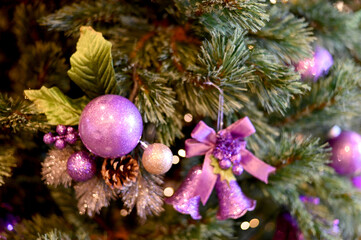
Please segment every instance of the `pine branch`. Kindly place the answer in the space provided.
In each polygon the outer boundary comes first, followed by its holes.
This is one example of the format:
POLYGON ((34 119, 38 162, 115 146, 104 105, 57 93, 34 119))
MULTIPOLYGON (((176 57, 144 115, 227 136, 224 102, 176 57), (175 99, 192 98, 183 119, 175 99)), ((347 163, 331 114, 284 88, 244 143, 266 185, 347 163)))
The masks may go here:
POLYGON ((71 240, 71 238, 65 233, 61 232, 56 229, 54 229, 49 232, 44 234, 43 235, 38 237, 37 240, 71 240))
POLYGON ((262 28, 269 19, 269 17, 265 9, 266 5, 264 4, 262 0, 239 0, 241 1, 233 0, 229 1, 217 0, 208 1, 198 0, 194 4, 190 6, 195 8, 192 10, 196 13, 194 14, 200 16, 200 20, 210 31, 215 30, 225 33, 230 30, 236 29, 240 29, 249 30, 253 32, 256 32, 262 28))
POLYGON ((28 132, 45 131, 49 129, 49 126, 47 125, 45 116, 36 111, 34 105, 28 101, 18 98, 14 99, 6 94, 0 93, 0 125, 3 133, 8 133, 12 132, 15 133, 19 133, 24 131, 28 132))
POLYGON ((248 63, 254 72, 254 81, 249 82, 248 86, 251 93, 256 95, 258 100, 267 112, 280 112, 282 115, 290 105, 290 100, 296 95, 304 94, 309 88, 306 84, 299 81, 299 74, 295 72, 293 68, 286 66, 279 62, 275 56, 264 50, 259 50, 255 49, 252 53, 248 63))
POLYGON ((166 213, 156 218, 148 220, 147 223, 136 228, 131 234, 130 239, 137 239, 141 240, 145 239, 164 240, 169 240, 176 239, 183 240, 194 239, 217 240, 233 239, 234 233, 233 222, 229 220, 223 221, 217 221, 215 216, 216 214, 216 209, 209 209, 202 220, 198 221, 191 220, 189 216, 181 215, 169 207, 167 207, 166 213), (164 223, 167 223, 167 227, 164 227, 164 223))
POLYGON ((77 200, 78 198, 78 204, 77 204, 80 214, 84 214, 86 213, 91 217, 100 212, 100 209, 109 205, 110 200, 115 199, 115 195, 114 191, 105 184, 104 180, 99 178, 95 176, 91 179, 85 182, 81 182, 77 183, 74 187, 77 200))
POLYGON ((136 211, 141 223, 145 223, 146 220, 149 215, 154 215, 159 216, 164 210, 162 206, 163 204, 163 190, 161 186, 163 183, 163 176, 159 175, 154 175, 149 173, 143 169, 141 173, 140 173, 136 182, 125 189, 121 190, 121 197, 128 214, 136 207, 136 211))
POLYGON ((66 6, 56 12, 45 17, 40 20, 40 24, 46 26, 51 30, 64 31, 67 35, 76 34, 81 26, 92 26, 96 28, 109 24, 117 25, 118 24, 135 27, 139 27, 139 25, 145 24, 145 21, 137 18, 137 15, 141 15, 147 13, 146 10, 150 11, 139 4, 137 8, 138 3, 134 2, 130 5, 124 1, 121 2, 112 0, 102 0, 100 1, 84 1, 66 6))
POLYGON ((231 38, 224 36, 219 32, 211 32, 211 40, 202 42, 201 53, 198 58, 198 62, 190 68, 185 81, 177 83, 175 87, 179 99, 193 115, 210 116, 214 118, 217 114, 218 108, 218 98, 219 94, 218 90, 204 83, 210 81, 221 87, 224 93, 225 102, 224 111, 228 113, 241 109, 250 99, 244 94, 239 93, 246 91, 247 83, 252 80, 251 69, 243 65, 247 59, 249 54, 244 39, 244 33, 236 30, 231 38))
POLYGON ((262 184, 262 190, 265 195, 273 198, 277 204, 286 206, 297 219, 300 227, 306 238, 327 239, 341 239, 331 233, 329 228, 332 224, 323 221, 325 219, 320 219, 315 216, 307 209, 305 205, 300 199, 300 195, 311 188, 312 190, 312 184, 323 182, 323 176, 328 174, 333 175, 335 171, 326 165, 329 161, 329 150, 319 143, 319 139, 291 136, 282 134, 278 142, 266 151, 262 159, 277 167, 276 173, 270 176, 268 185, 262 184))
POLYGON ((6 177, 10 177, 12 173, 12 168, 15 167, 16 167, 16 158, 14 157, 15 149, 14 147, 6 146, 1 146, 0 150, 0 186, 4 184, 5 183, 4 178, 6 177))
POLYGON ((39 215, 34 215, 31 220, 23 220, 18 224, 14 226, 14 231, 8 232, 6 237, 9 239, 19 240, 26 239, 38 239, 39 235, 48 233, 54 229, 58 229, 60 232, 69 233, 70 226, 61 218, 55 215, 51 215, 51 216, 47 218, 39 215))
POLYGON ((60 186, 56 188, 51 187, 50 189, 52 197, 60 209, 63 215, 67 222, 74 226, 77 234, 94 233, 96 228, 95 224, 85 215, 80 215, 76 204, 74 192, 69 188, 65 188, 60 186))
POLYGON ((137 97, 135 103, 138 108, 142 114, 144 122, 151 122, 157 124, 167 124, 166 119, 174 115, 175 110, 174 106, 176 102, 175 97, 175 92, 168 86, 168 79, 167 79, 161 75, 153 73, 149 71, 143 71, 137 70, 136 79, 137 83, 138 81, 140 91, 137 97))
POLYGON ((352 61, 348 60, 346 61, 337 61, 331 69, 328 77, 318 79, 316 83, 311 83, 311 91, 303 96, 297 98, 293 101, 291 106, 286 113, 284 117, 275 117, 271 118, 272 123, 278 126, 283 126, 294 131, 298 131, 307 132, 307 129, 312 129, 313 135, 323 131, 323 127, 328 129, 332 126, 336 124, 342 127, 346 126, 352 119, 360 114, 360 109, 357 103, 361 100, 359 90, 360 79, 358 77, 361 72, 361 68, 357 66, 352 61))
POLYGON ((297 15, 305 17, 315 31, 315 35, 317 38, 317 44, 321 45, 332 53, 340 57, 345 56, 350 56, 350 51, 353 52, 355 51, 360 58, 360 51, 359 42, 360 36, 359 25, 361 14, 355 14, 352 12, 341 12, 329 2, 324 0, 319 1, 299 1, 290 8, 297 15))
POLYGON ((353 186, 348 178, 341 177, 334 174, 325 174, 319 181, 314 183, 314 189, 317 194, 328 208, 335 218, 340 219, 340 228, 342 232, 343 239, 354 239, 361 235, 361 228, 359 224, 361 220, 361 192, 353 186))
POLYGON ((316 39, 313 36, 312 28, 308 27, 308 23, 303 19, 298 19, 292 14, 278 7, 275 6, 270 9, 270 21, 266 23, 266 26, 259 31, 250 36, 257 41, 252 44, 260 48, 264 48, 283 61, 289 64, 293 62, 298 62, 304 58, 312 56, 312 48, 311 43, 316 39))

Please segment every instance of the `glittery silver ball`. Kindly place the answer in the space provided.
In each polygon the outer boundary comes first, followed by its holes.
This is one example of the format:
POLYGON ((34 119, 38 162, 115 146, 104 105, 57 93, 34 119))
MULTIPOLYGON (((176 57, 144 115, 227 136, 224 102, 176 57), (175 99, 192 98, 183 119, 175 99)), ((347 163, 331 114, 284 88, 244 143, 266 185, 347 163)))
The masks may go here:
POLYGON ((146 148, 146 149, 143 154, 142 161, 142 163, 144 167, 149 173, 156 174, 161 174, 165 173, 171 168, 172 164, 173 156, 172 152, 166 145, 159 143, 155 143, 150 145, 146 148))

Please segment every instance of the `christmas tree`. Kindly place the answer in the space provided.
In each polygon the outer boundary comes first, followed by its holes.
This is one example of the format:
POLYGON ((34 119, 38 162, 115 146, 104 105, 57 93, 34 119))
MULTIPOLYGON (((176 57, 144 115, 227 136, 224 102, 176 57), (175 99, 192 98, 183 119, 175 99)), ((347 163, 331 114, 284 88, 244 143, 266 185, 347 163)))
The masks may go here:
POLYGON ((361 135, 360 117, 361 113, 361 1, 306 0, 182 0, 164 1, 69 0, 65 1, 3 1, 0 10, 0 72, 3 84, 0 94, 0 239, 300 239, 361 239, 361 135))

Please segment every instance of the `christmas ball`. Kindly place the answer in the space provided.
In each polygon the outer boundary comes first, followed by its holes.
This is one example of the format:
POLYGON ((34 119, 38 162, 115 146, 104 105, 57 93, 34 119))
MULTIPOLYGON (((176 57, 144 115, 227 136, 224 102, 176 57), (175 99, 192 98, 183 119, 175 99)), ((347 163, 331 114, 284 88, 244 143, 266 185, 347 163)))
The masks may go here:
POLYGON ((303 80, 304 78, 313 79, 313 81, 317 81, 318 78, 326 74, 333 64, 333 59, 331 54, 325 49, 321 47, 316 47, 315 51, 312 58, 302 60, 296 65, 296 69, 301 75, 303 80))
POLYGON ((142 157, 142 163, 144 167, 149 173, 156 174, 161 174, 165 173, 171 168, 172 164, 173 156, 172 152, 166 145, 159 143, 156 143, 149 145, 145 150, 142 157))
POLYGON ((361 171, 361 137, 358 133, 350 131, 343 131, 340 135, 336 137, 329 140, 329 143, 332 148, 332 161, 331 165, 335 170, 338 173, 342 175, 358 175, 361 171))
POLYGON ((56 130, 56 132, 60 135, 65 135, 67 131, 67 127, 63 125, 59 124, 61 125, 57 125, 56 130))
POLYGON ((60 138, 56 140, 54 146, 58 149, 60 150, 65 148, 66 147, 66 143, 62 138, 61 140, 60 138))
POLYGON ((43 140, 45 144, 51 144, 55 142, 55 139, 52 133, 50 132, 48 133, 47 133, 43 136, 43 140))
POLYGON ((136 106, 132 102, 125 98, 117 95, 105 95, 94 99, 86 105, 81 115, 79 123, 79 135, 83 143, 89 151, 104 158, 114 158, 125 155, 133 150, 138 143, 142 134, 143 126, 142 118, 136 106))
POLYGON ((91 179, 94 175, 96 171, 96 164, 94 160, 87 152, 83 151, 78 151, 80 152, 76 152, 70 156, 67 162, 67 172, 72 179, 76 181, 82 182, 91 179))

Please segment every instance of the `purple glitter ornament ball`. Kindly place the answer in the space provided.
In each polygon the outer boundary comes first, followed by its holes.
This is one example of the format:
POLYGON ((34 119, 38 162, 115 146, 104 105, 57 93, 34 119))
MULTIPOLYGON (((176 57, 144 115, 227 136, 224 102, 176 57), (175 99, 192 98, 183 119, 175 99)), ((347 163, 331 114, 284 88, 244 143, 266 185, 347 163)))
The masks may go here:
POLYGON ((315 51, 312 58, 303 60, 298 63, 296 67, 296 69, 301 75, 303 79, 307 78, 312 79, 316 82, 318 78, 326 74, 333 64, 333 59, 331 54, 325 49, 321 47, 316 47, 315 51))
POLYGON ((65 135, 67 131, 67 127, 63 125, 57 125, 56 130, 56 132, 60 135, 65 135))
POLYGON ((52 133, 50 132, 48 133, 47 133, 43 136, 43 140, 45 144, 51 144, 55 142, 55 139, 52 133))
POLYGON ((69 126, 68 128, 67 126, 67 133, 69 134, 70 133, 74 133, 75 131, 75 129, 74 128, 69 126))
POLYGON ((132 102, 125 98, 117 95, 105 95, 94 99, 85 107, 81 115, 79 123, 79 134, 82 141, 89 151, 104 158, 115 158, 126 154, 132 151, 138 143, 142 134, 143 128, 142 118, 136 106, 132 102))
POLYGON ((234 175, 238 176, 242 174, 244 169, 243 169, 242 165, 238 164, 236 165, 234 164, 232 168, 232 171, 234 175))
POLYGON ((361 137, 358 133, 350 131, 343 131, 340 135, 330 140, 329 139, 329 143, 332 148, 332 158, 331 156, 332 161, 331 165, 335 170, 335 171, 341 175, 357 175, 361 173, 361 137))
POLYGON ((87 152, 83 151, 78 151, 80 152, 76 152, 70 156, 67 162, 67 171, 69 175, 73 180, 77 181, 82 182, 86 181, 90 179, 95 175, 96 169, 96 165, 95 161, 87 152))
POLYGON ((232 165, 232 164, 231 160, 225 159, 223 159, 219 161, 219 167, 224 170, 225 170, 231 167, 232 165))
POLYGON ((58 149, 60 150, 65 148, 66 147, 66 143, 62 138, 61 140, 60 138, 56 140, 54 146, 58 149))
POLYGON ((75 133, 67 133, 67 135, 65 137, 65 141, 70 144, 75 144, 75 143, 77 140, 77 138, 75 133))

